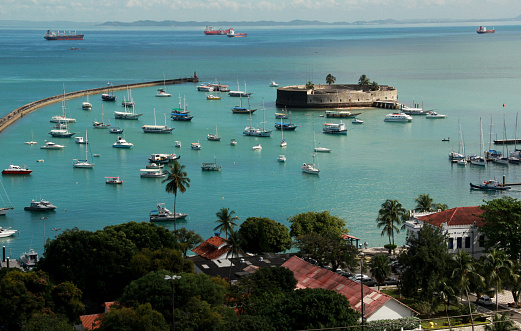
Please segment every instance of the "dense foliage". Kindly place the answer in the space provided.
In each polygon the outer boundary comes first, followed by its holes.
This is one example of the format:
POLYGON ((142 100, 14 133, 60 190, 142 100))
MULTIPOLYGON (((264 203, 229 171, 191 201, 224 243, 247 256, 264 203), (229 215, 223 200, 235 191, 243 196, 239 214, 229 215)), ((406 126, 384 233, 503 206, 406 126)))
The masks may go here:
POLYGON ((344 220, 330 214, 328 210, 321 212, 308 212, 299 214, 288 218, 289 222, 291 223, 290 230, 290 235, 293 237, 314 233, 321 235, 330 234, 336 234, 340 235, 343 233, 347 234, 346 222, 344 220))
POLYGON ((97 330, 104 331, 135 330, 166 331, 170 329, 163 316, 158 312, 152 309, 151 305, 147 303, 147 304, 140 305, 135 308, 116 307, 116 306, 111 308, 110 312, 104 314, 102 321, 99 322, 100 326, 97 330))
POLYGON ((288 228, 282 224, 268 218, 249 217, 241 225, 238 232, 241 248, 247 252, 255 254, 264 253, 276 253, 287 250, 291 248, 292 242, 288 228))
POLYGON ((299 250, 299 255, 310 257, 318 261, 320 265, 330 265, 334 271, 338 268, 353 268, 356 264, 356 257, 358 253, 357 248, 336 233, 326 233, 322 235, 311 233, 310 234, 302 235, 295 239, 295 245, 299 250))

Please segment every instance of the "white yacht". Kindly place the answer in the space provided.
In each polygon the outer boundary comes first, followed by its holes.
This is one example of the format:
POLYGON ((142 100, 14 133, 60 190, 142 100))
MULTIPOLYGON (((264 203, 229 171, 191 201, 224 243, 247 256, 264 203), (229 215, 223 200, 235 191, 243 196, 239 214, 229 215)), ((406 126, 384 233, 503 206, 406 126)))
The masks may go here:
POLYGON ((57 208, 56 206, 52 204, 48 201, 42 199, 39 201, 33 199, 31 202, 30 206, 24 207, 24 210, 31 211, 51 211, 57 208))
POLYGON ((191 149, 195 150, 199 150, 201 149, 201 145, 198 141, 197 143, 191 143, 191 149))
POLYGON ((166 174, 161 171, 163 170, 159 169, 140 169, 140 176, 144 178, 161 178, 166 176, 166 174))
POLYGON ((278 162, 286 162, 286 158, 285 155, 279 155, 277 159, 278 162))
POLYGON ((65 148, 65 146, 54 143, 50 141, 45 141, 45 145, 40 146, 41 149, 61 149, 65 148))
POLYGON ((18 230, 16 230, 8 228, 8 229, 0 227, 0 238, 7 237, 8 237, 17 233, 18 230))
POLYGON ((441 114, 436 113, 438 112, 433 111, 429 111, 426 116, 427 119, 442 119, 447 117, 447 115, 441 114))
POLYGON ((171 221, 179 219, 185 219, 188 215, 189 214, 177 213, 177 211, 174 215, 171 211, 164 207, 164 203, 158 203, 157 206, 157 210, 151 211, 150 214, 150 221, 171 221))
POLYGON ((387 122, 410 122, 412 121, 412 117, 402 112, 403 113, 391 113, 386 115, 384 121, 387 122))
POLYGON ((347 131, 348 131, 344 123, 340 122, 341 123, 324 123, 323 126, 323 132, 325 133, 332 134, 336 134, 347 135, 347 131))
POLYGON ((123 137, 119 136, 116 142, 112 145, 112 147, 117 148, 124 148, 128 149, 134 146, 133 145, 133 144, 129 142, 126 141, 123 137))

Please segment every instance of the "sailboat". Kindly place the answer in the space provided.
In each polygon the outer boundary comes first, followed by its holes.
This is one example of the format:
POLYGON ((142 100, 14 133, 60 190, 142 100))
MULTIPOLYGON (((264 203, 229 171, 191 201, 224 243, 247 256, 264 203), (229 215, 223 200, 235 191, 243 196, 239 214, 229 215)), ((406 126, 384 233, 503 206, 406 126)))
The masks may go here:
POLYGON ((127 98, 124 98, 123 102, 122 100, 122 106, 126 108, 126 107, 130 107, 135 105, 135 103, 132 97, 131 90, 127 85, 127 98))
POLYGON ((248 97, 248 107, 243 107, 242 104, 242 95, 240 98, 240 104, 241 105, 232 107, 232 111, 233 113, 242 114, 251 114, 257 110, 258 109, 251 109, 250 105, 249 96, 248 97))
POLYGON ((284 129, 282 126, 281 131, 281 138, 280 147, 287 147, 287 143, 283 136, 284 129))
POLYGON ((316 158, 315 149, 315 137, 314 122, 313 125, 313 153, 312 155, 313 159, 313 163, 303 163, 302 167, 301 167, 303 172, 306 173, 311 174, 318 175, 320 171, 315 165, 315 156, 316 158))
POLYGON ((89 95, 87 91, 86 98, 86 102, 85 100, 82 104, 82 109, 85 110, 92 110, 92 105, 89 101, 89 95))
POLYGON ((112 86, 109 81, 107 84, 107 85, 109 88, 108 93, 105 93, 101 95, 102 101, 113 101, 115 102, 117 98, 117 96, 113 94, 113 91, 112 86))
POLYGON ((32 130, 31 132, 32 136, 31 141, 24 142, 24 144, 30 145, 39 144, 35 141, 34 140, 34 135, 32 130))
POLYGON ((163 73, 164 79, 164 81, 163 88, 158 88, 157 91, 158 91, 155 96, 158 97, 171 97, 171 94, 169 93, 167 93, 166 85, 166 81, 165 76, 163 73))
POLYGON ((482 120, 480 116, 480 147, 481 151, 479 156, 476 156, 470 159, 472 160, 470 161, 472 165, 482 166, 486 166, 486 161, 484 157, 482 155, 484 148, 483 139, 482 120))
POLYGON ((67 122, 58 122, 58 125, 48 133, 53 137, 64 138, 68 138, 72 137, 75 133, 74 132, 70 132, 68 126, 67 122))
POLYGON ((289 112, 289 123, 284 123, 284 119, 283 117, 279 118, 281 119, 281 122, 276 122, 275 124, 275 128, 279 130, 293 131, 295 130, 297 126, 296 125, 291 123, 291 112, 289 112))
MULTIPOLYGON (((516 113, 515 136, 514 134, 514 151, 510 153, 509 161, 511 159, 517 159, 521 161, 520 149, 519 151, 517 148, 517 133, 518 117, 518 113, 516 113)), ((511 161, 512 163, 516 163, 515 161, 511 161)))
MULTIPOLYGON (((93 168, 95 164, 93 163, 89 163, 88 160, 88 152, 90 147, 90 143, 89 145, 85 147, 85 160, 73 159, 73 167, 78 168, 93 168)), ((85 140, 88 141, 87 134, 87 130, 86 132, 86 136, 85 140)))
POLYGON ((207 140, 214 141, 220 141, 221 139, 218 134, 217 129, 217 124, 216 127, 216 133, 214 134, 212 133, 208 134, 207 139, 207 140))
POLYGON ((459 136, 460 140, 459 144, 462 146, 462 152, 463 157, 458 159, 457 162, 458 165, 462 165, 465 166, 467 165, 467 161, 465 157, 465 147, 460 124, 458 120, 459 132, 459 136))
POLYGON ((65 96, 65 92, 64 85, 63 86, 63 91, 62 110, 62 115, 57 115, 52 117, 50 121, 50 122, 55 123, 64 122, 71 123, 75 123, 76 121, 76 119, 72 118, 67 118, 66 115, 65 96))
POLYGON ((237 83, 238 87, 237 91, 229 91, 228 95, 232 97, 245 97, 250 95, 253 93, 250 93, 246 92, 246 82, 245 85, 245 91, 240 91, 239 88, 239 82, 237 79, 237 83))
POLYGON ((0 185, 1 185, 4 192, 4 194, 8 203, 8 206, 1 195, 0 196, 0 197, 2 201, 2 207, 0 207, 0 216, 4 216, 9 210, 13 210, 14 208, 11 203, 8 196, 6 191, 0 178, 0 185))
POLYGON ((135 110, 135 106, 133 102, 132 104, 128 105, 124 105, 125 109, 124 111, 115 111, 114 114, 115 118, 118 119, 136 120, 140 118, 139 117, 143 115, 142 113, 136 113, 135 110), (131 107, 131 111, 128 110, 129 107, 131 107))
MULTIPOLYGON (((464 159, 466 155, 462 154, 461 153, 461 145, 462 147, 461 137, 460 140, 458 144, 458 151, 451 151, 448 156, 449 156, 449 160, 451 160, 451 162, 456 162, 461 159, 464 159)), ((461 134, 461 128, 459 118, 458 120, 459 134, 461 134)))
POLYGON ((157 125, 156 120, 155 107, 154 109, 154 125, 146 125, 142 126, 144 133, 170 133, 172 132, 174 128, 169 128, 166 123, 166 112, 165 115, 165 125, 157 125))
POLYGON ((94 121, 93 124, 94 128, 99 129, 108 129, 110 125, 110 122, 109 124, 105 124, 104 121, 104 116, 103 103, 101 106, 101 122, 94 121))
POLYGON ((252 126, 251 111, 250 114, 250 119, 249 117, 250 122, 250 126, 245 128, 243 132, 243 135, 251 136, 264 137, 270 137, 272 131, 270 130, 266 130, 265 127, 265 115, 264 102, 264 98, 263 101, 263 129, 256 128, 252 126))
MULTIPOLYGON (((504 156, 502 151, 494 150, 492 148, 492 134, 493 136, 492 129, 492 116, 491 119, 490 124, 489 143, 489 147, 488 151, 485 152, 485 156, 487 160, 492 160, 494 163, 502 165, 508 166, 508 158, 504 156)), ((506 130, 507 129, 505 129, 504 134, 506 130)), ((503 147, 505 146, 503 143, 503 147)), ((504 139, 506 139, 505 136, 504 139)))

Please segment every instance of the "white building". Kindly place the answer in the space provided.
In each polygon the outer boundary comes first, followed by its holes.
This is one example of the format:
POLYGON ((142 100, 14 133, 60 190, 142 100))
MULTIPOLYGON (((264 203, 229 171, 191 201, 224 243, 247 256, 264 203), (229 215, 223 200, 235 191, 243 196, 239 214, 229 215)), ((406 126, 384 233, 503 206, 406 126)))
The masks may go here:
POLYGON ((412 212, 409 221, 406 222, 405 227, 407 231, 407 237, 416 236, 420 229, 426 224, 430 224, 441 228, 448 235, 448 247, 450 253, 455 253, 459 250, 466 251, 478 260, 485 252, 484 241, 485 237, 480 232, 480 228, 484 223, 480 215, 484 212, 478 205, 471 207, 458 207, 443 211, 431 213, 416 213, 412 212))

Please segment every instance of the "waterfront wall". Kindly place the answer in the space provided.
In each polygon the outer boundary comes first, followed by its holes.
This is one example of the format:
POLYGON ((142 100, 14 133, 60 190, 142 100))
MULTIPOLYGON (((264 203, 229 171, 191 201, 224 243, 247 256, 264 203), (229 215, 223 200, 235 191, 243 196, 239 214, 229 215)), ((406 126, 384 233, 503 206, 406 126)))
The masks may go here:
POLYGON ((314 89, 306 89, 305 85, 299 85, 283 87, 277 89, 277 97, 276 104, 278 107, 297 108, 334 108, 357 107, 370 107, 374 106, 376 102, 397 102, 398 97, 397 90, 391 86, 380 86, 380 90, 376 91, 372 91, 367 87, 362 87, 358 85, 341 84, 335 85, 315 85, 314 89))
MULTIPOLYGON (((113 86, 110 86, 66 93, 65 96, 65 100, 67 100, 88 95, 107 93, 113 91, 124 90, 128 88, 133 88, 131 89, 146 87, 164 85, 162 84, 169 85, 193 82, 197 82, 199 81, 197 77, 192 77, 188 78, 184 78, 165 80, 126 84, 113 86)), ((26 115, 40 108, 63 101, 64 94, 58 95, 35 101, 18 108, 12 111, 0 119, 0 132, 1 132, 16 121, 26 115)))

